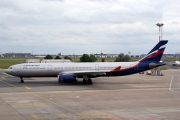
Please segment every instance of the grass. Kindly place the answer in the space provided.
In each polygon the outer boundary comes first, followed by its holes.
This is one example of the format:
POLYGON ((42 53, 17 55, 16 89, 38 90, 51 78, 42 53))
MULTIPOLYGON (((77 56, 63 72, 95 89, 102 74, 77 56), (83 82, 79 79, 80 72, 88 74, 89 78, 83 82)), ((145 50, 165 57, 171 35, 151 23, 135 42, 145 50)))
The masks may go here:
POLYGON ((161 67, 153 68, 153 70, 160 70, 158 69, 163 70, 167 70, 167 68, 163 66, 159 66, 161 67))
POLYGON ((163 56, 162 61, 167 61, 172 62, 176 61, 176 58, 170 58, 164 57, 163 56))
MULTIPOLYGON (((0 58, 0 68, 5 69, 6 69, 12 65, 19 64, 23 62, 28 59, 34 59, 32 58, 0 58)), ((162 58, 162 61, 175 61, 175 58, 162 58)), ((106 61, 109 62, 114 62, 115 60, 115 58, 106 58, 106 61)), ((80 62, 80 58, 73 58, 71 59, 75 62, 80 62)), ((131 61, 136 61, 142 58, 131 58, 131 61)), ((101 58, 99 58, 98 57, 97 62, 101 62, 101 58)), ((163 68, 161 69, 167 69, 165 68, 161 67, 163 68)))
POLYGON ((19 64, 25 61, 25 58, 0 58, 0 68, 5 69, 11 66, 11 65, 18 64, 19 64))
MULTIPOLYGON (((106 61, 109 62, 114 62, 115 60, 115 58, 106 58, 106 61)), ((71 59, 75 62, 80 62, 80 58, 73 58, 71 59)), ((97 58, 97 61, 95 62, 102 62, 102 59, 101 58, 97 58)))

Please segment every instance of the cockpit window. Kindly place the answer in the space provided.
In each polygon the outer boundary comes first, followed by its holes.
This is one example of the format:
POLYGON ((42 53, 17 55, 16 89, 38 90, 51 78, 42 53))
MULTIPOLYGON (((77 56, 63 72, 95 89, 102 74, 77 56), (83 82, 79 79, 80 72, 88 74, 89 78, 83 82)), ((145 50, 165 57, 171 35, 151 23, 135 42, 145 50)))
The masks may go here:
POLYGON ((12 69, 12 67, 7 68, 10 69, 12 69))

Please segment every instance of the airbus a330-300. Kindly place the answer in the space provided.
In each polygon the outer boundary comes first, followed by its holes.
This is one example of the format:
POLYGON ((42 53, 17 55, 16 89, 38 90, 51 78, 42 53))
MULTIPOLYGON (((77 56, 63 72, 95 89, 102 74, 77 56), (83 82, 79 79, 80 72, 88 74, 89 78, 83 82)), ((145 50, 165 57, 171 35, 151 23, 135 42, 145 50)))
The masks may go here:
POLYGON ((22 83, 24 82, 23 78, 26 77, 57 77, 59 82, 62 83, 69 82, 73 82, 77 81, 78 78, 83 78, 83 83, 93 84, 91 78, 93 78, 105 76, 122 76, 129 75, 137 73, 144 71, 160 66, 165 65, 165 63, 160 61, 166 46, 168 40, 160 40, 155 46, 146 56, 139 60, 135 62, 105 62, 79 63, 30 63, 26 63, 18 64, 11 66, 7 69, 4 71, 8 74, 13 76, 20 77, 20 82, 22 83))

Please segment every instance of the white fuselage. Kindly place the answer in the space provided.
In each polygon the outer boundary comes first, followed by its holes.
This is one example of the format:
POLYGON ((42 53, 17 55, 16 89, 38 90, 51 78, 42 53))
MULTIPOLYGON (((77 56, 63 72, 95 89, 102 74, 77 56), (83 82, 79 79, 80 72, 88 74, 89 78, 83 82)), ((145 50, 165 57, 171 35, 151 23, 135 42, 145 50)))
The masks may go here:
POLYGON ((91 63, 27 63, 14 65, 7 69, 5 72, 9 74, 14 76, 25 77, 53 77, 58 76, 58 74, 66 72, 70 72, 71 73, 81 71, 81 72, 94 71, 101 71, 103 70, 108 72, 113 70, 119 66, 122 68, 120 69, 125 69, 133 66, 139 63, 137 62, 100 62, 95 62, 91 63))

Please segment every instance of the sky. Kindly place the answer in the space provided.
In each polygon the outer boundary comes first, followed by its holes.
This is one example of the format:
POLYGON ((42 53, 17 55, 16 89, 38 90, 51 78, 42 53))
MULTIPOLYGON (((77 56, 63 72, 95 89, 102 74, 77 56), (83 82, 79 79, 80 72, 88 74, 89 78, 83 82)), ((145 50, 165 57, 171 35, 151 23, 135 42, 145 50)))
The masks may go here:
POLYGON ((0 53, 18 52, 19 53, 46 54, 56 54, 60 53, 64 55, 81 54, 94 54, 98 53, 111 54, 117 54, 121 53, 128 54, 129 51, 132 54, 147 54, 155 45, 159 40, 159 28, 155 25, 158 23, 164 23, 163 30, 163 39, 169 41, 166 47, 165 54, 173 53, 174 54, 180 52, 180 13, 179 15, 180 7, 180 0, 112 0, 0 0, 0 53))

